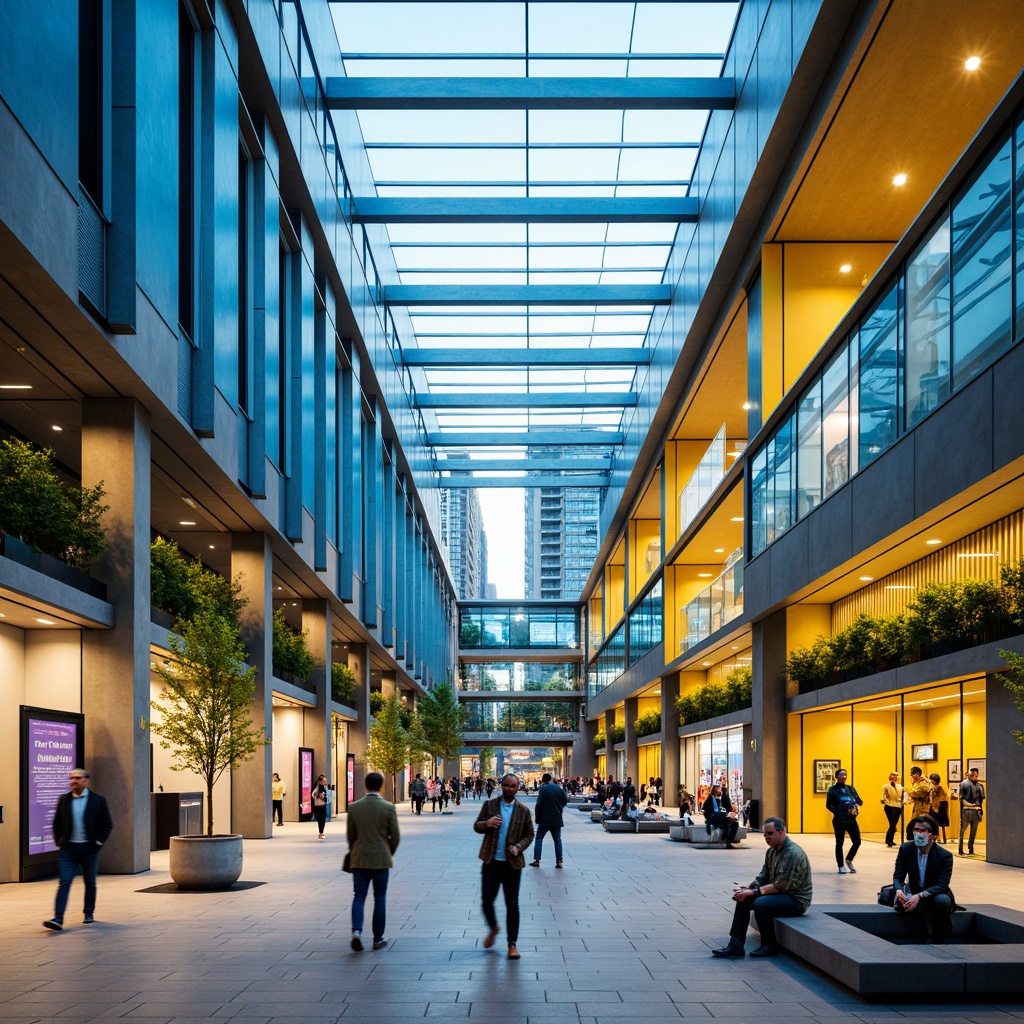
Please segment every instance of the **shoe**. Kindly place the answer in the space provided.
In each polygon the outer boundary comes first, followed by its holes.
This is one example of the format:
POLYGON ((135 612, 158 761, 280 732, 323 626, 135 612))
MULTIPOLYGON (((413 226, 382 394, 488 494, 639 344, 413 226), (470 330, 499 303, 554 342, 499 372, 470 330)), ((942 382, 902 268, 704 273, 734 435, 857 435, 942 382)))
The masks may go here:
POLYGON ((363 951, 364 948, 359 934, 354 934, 351 941, 351 949, 354 951, 363 951))
POLYGON ((508 960, 518 960, 522 957, 516 946, 511 943, 508 947, 508 960))
POLYGON ((321 841, 324 840, 324 836, 322 833, 318 835, 318 839, 321 841))
POLYGON ((492 947, 496 937, 500 930, 499 928, 495 927, 489 931, 482 942, 483 949, 488 949, 492 947))
POLYGON ((43 926, 48 929, 56 931, 60 931, 63 930, 63 926, 62 922, 56 918, 53 918, 43 922, 43 926))
POLYGON ((382 939, 373 942, 372 947, 373 950, 378 950, 383 948, 388 945, 388 940, 382 939))
POLYGON ((562 861, 557 861, 555 865, 556 869, 562 869, 563 865, 562 861))
POLYGON ((91 924, 95 923, 95 916, 91 913, 85 913, 83 919, 83 924, 91 924))
POLYGON ((278 827, 281 827, 283 824, 283 822, 277 822, 274 824, 278 827))
POLYGON ((777 956, 779 951, 778 947, 775 945, 762 945, 750 953, 750 957, 760 958, 777 956))
POLYGON ((896 844, 894 843, 886 843, 887 848, 895 848, 896 844))
POLYGON ((530 866, 533 867, 538 867, 540 866, 540 862, 539 860, 535 860, 530 862, 530 866))
POLYGON ((846 861, 846 866, 850 874, 854 874, 857 873, 856 869, 848 858, 846 861))
POLYGON ((838 873, 842 875, 850 872, 846 865, 840 865, 838 868, 838 873))
POLYGON ((724 848, 728 850, 731 850, 737 848, 732 844, 727 842, 724 848))
POLYGON ((726 946, 720 949, 712 950, 713 956, 723 958, 743 958, 745 954, 744 946, 732 939, 726 946))

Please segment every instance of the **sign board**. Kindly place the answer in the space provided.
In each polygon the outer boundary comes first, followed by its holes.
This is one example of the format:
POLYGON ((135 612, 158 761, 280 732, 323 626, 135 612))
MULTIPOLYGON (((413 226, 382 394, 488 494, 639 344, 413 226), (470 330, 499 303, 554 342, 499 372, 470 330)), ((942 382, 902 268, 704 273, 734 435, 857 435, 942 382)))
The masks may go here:
POLYGON ((300 820, 307 821, 311 819, 312 814, 313 762, 314 751, 310 748, 299 747, 299 776, 300 780, 299 807, 300 820))

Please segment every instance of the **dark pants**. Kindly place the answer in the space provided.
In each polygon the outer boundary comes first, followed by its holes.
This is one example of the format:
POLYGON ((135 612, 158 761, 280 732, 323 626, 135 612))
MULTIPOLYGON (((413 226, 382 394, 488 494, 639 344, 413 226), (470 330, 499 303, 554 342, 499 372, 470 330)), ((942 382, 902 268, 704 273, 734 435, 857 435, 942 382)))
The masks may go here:
POLYGON ((741 945, 744 944, 752 910, 764 946, 776 946, 776 937, 774 923, 775 919, 783 917, 802 916, 805 910, 789 895, 783 893, 752 897, 735 903, 734 916, 730 937, 741 945))
POLYGON ((845 837, 848 833, 851 841, 851 845, 845 859, 852 862, 861 844, 859 825, 855 822, 844 824, 834 824, 835 846, 835 854, 837 866, 842 867, 844 862, 843 851, 843 845, 845 837))
POLYGON ((283 799, 281 800, 272 800, 272 819, 276 817, 278 825, 283 825, 283 799))
POLYGON ((889 824, 885 837, 885 842, 887 846, 891 846, 895 845, 895 837, 896 831, 899 826, 902 811, 901 807, 884 805, 884 811, 889 824))
POLYGON ((68 843, 58 851, 58 869, 59 883, 56 897, 54 917, 59 921, 63 920, 72 882, 80 867, 82 873, 85 889, 83 915, 94 914, 96 901, 96 881, 100 846, 88 843, 68 843))
POLYGON ((533 859, 540 862, 544 836, 550 832, 553 839, 555 851, 556 862, 561 863, 563 858, 561 835, 561 827, 551 827, 544 825, 538 825, 536 832, 535 843, 533 853, 533 859))
POLYGON ((354 893, 351 911, 352 928, 353 932, 361 932, 363 928, 365 902, 372 881, 373 888, 373 908, 372 919, 373 941, 378 943, 384 939, 386 924, 386 898, 389 876, 389 869, 358 869, 353 869, 353 889, 354 893))
POLYGON ((508 861, 493 860, 482 865, 482 910, 488 925, 493 931, 498 928, 494 905, 499 890, 503 890, 506 912, 506 923, 507 941, 510 946, 516 944, 518 937, 520 914, 518 901, 521 876, 521 871, 510 866, 508 861))
POLYGON ((961 809, 959 840, 959 853, 964 854, 964 834, 969 828, 968 843, 968 852, 973 854, 975 841, 981 818, 977 811, 969 809, 961 809))
POLYGON ((739 823, 737 819, 729 817, 725 812, 719 812, 710 819, 711 826, 720 830, 723 841, 729 844, 734 842, 738 833, 739 823))
POLYGON ((326 806, 319 806, 313 805, 312 810, 312 814, 318 825, 319 834, 323 834, 326 821, 327 810, 326 806))
POLYGON ((412 798, 413 807, 416 814, 422 814, 422 810, 424 801, 424 797, 421 795, 414 795, 412 798))
MULTIPOLYGON (((952 902, 949 896, 941 894, 926 899, 920 900, 914 913, 923 916, 930 927, 929 934, 935 942, 942 942, 950 933, 950 918, 952 911, 952 902)), ((898 901, 894 906, 898 912, 907 913, 898 901)))

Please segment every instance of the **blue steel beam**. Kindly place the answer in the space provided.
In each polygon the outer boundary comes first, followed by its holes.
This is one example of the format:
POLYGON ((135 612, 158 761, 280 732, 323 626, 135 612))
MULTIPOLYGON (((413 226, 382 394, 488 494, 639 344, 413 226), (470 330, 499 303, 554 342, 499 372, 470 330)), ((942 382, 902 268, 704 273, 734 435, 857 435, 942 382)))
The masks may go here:
POLYGON ((651 353, 645 348, 504 348, 492 349, 470 348, 463 349, 443 348, 429 348, 415 349, 403 348, 401 355, 402 362, 408 366, 436 367, 481 366, 616 366, 648 365, 651 353))
POLYGON ((521 477, 478 477, 464 476, 444 478, 439 481, 439 486, 455 489, 502 488, 528 488, 607 487, 610 479, 606 476, 581 474, 577 475, 561 476, 534 474, 527 474, 521 477))
POLYGON ((446 459, 437 461, 435 467, 438 471, 457 472, 481 471, 488 472, 509 471, 513 472, 556 471, 568 470, 605 472, 611 470, 611 460, 607 458, 582 458, 574 456, 568 456, 561 459, 541 459, 537 458, 523 459, 446 459))
POLYGON ((580 306, 669 305, 671 300, 671 286, 666 284, 649 285, 452 285, 448 286, 428 285, 390 285, 385 287, 383 299, 387 306, 580 306))
POLYGON ((536 110, 608 109, 704 110, 733 109, 736 101, 736 84, 734 78, 688 77, 530 77, 328 77, 325 83, 327 109, 345 110, 405 110, 422 109, 493 110, 497 109, 536 110))
POLYGON ((699 200, 692 197, 440 197, 391 197, 353 196, 351 202, 353 223, 379 223, 406 224, 449 223, 673 223, 696 222, 699 211, 699 200))
POLYGON ((563 430, 452 432, 429 433, 427 437, 427 444, 434 447, 455 448, 461 449, 481 447, 491 448, 503 446, 587 446, 614 447, 623 444, 625 437, 623 432, 568 427, 563 430))
POLYGON ((415 395, 415 406, 421 409, 490 409, 494 408, 515 409, 636 407, 638 398, 637 392, 596 392, 574 393, 559 392, 483 393, 479 392, 465 393, 419 394, 415 395))

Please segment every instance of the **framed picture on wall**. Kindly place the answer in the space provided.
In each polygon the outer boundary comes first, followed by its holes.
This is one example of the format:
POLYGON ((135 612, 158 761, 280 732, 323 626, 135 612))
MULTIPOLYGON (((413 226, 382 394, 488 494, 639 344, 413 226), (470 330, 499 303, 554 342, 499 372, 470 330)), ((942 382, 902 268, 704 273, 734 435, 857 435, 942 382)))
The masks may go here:
POLYGON ((813 760, 814 792, 825 794, 835 781, 835 774, 841 766, 840 760, 836 759, 813 760))
POLYGON ((976 769, 979 771, 978 782, 986 782, 986 758, 969 758, 967 761, 967 769, 968 773, 976 769))
POLYGON ((911 758, 915 761, 933 761, 937 760, 937 744, 933 743, 924 743, 920 744, 911 744, 911 758))
POLYGON ((947 780, 949 784, 959 784, 962 780, 962 764, 960 759, 949 759, 947 762, 947 780))

